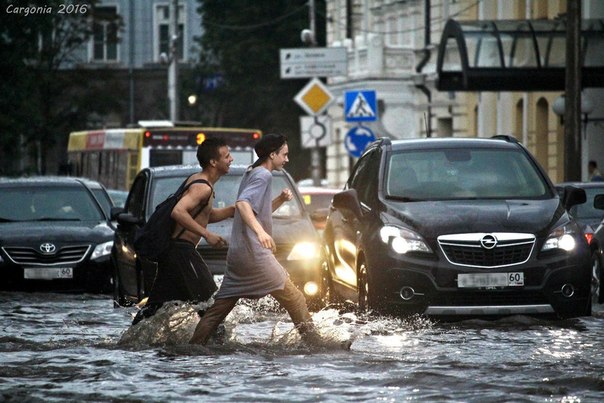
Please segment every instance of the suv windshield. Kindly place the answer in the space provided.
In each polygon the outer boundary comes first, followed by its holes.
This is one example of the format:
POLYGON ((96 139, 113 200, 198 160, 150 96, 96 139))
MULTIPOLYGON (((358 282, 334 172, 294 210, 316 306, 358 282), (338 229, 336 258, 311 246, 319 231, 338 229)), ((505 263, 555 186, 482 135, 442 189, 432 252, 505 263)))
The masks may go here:
POLYGON ((522 151, 512 150, 477 148, 478 149, 442 149, 405 151, 392 154, 387 167, 385 192, 387 197, 410 201, 417 200, 486 199, 531 199, 549 197, 551 191, 535 167, 522 151))
MULTIPOLYGON (((235 204, 237 193, 241 180, 241 175, 224 175, 215 185, 215 193, 214 208, 220 208, 235 204)), ((164 200, 178 188, 182 183, 185 178, 179 177, 168 177, 155 179, 151 202, 152 208, 148 212, 149 216, 155 210, 156 206, 164 200)), ((285 218, 299 216, 301 213, 300 205, 295 196, 292 200, 284 203, 273 213, 273 217, 278 218, 285 218)), ((272 183, 272 198, 276 197, 284 188, 288 188, 295 194, 294 190, 285 177, 286 176, 273 176, 272 183)))
POLYGON ((0 219, 4 221, 95 221, 103 219, 102 214, 96 203, 88 192, 82 187, 63 187, 54 186, 45 188, 35 187, 23 187, 5 188, 0 191, 0 219))

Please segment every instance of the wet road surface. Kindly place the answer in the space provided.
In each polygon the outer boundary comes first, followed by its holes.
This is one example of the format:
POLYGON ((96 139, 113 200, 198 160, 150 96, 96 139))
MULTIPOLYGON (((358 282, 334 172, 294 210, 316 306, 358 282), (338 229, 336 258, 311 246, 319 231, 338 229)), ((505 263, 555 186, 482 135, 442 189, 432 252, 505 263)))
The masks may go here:
POLYGON ((604 402, 604 307, 596 304, 593 317, 561 321, 549 321, 519 316, 492 321, 472 320, 453 323, 439 323, 422 318, 401 319, 366 317, 331 309, 316 313, 313 317, 326 341, 324 345, 308 346, 301 343, 286 314, 278 311, 270 299, 239 304, 227 320, 222 345, 217 341, 207 346, 191 346, 185 343, 196 322, 196 307, 184 305, 167 307, 145 331, 128 330, 135 308, 115 308, 108 296, 41 293, 2 292, 0 296, 0 401, 61 401, 326 401, 469 401, 604 402), (351 350, 341 349, 341 341, 352 340, 351 350))

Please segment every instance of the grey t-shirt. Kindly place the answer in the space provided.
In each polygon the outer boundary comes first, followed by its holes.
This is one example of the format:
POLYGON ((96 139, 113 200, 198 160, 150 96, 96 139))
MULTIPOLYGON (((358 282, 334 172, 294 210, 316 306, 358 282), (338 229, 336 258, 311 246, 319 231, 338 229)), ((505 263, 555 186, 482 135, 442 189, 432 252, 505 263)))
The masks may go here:
MULTIPOLYGON (((232 228, 230 243, 227 255, 227 266, 222 284, 215 298, 243 297, 258 298, 284 288, 288 274, 276 259, 271 250, 263 247, 260 243, 256 234, 250 227, 246 225, 238 211, 236 211, 232 228)), ((267 233, 272 236, 272 202, 271 187, 272 175, 270 171, 261 166, 253 169, 249 168, 244 174, 239 188, 237 200, 249 203, 257 219, 267 233)))

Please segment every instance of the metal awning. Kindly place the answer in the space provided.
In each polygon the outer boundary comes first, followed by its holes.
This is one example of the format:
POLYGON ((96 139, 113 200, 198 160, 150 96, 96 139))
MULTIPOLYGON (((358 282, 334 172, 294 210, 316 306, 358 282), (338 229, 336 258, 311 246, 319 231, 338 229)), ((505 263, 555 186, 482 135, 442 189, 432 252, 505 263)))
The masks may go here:
MULTIPOLYGON (((449 20, 445 25, 438 50, 437 69, 438 76, 437 89, 443 91, 563 91, 565 87, 566 20, 517 20, 463 21, 449 20)), ((581 45, 582 87, 604 87, 604 20, 599 19, 581 21, 581 45)))

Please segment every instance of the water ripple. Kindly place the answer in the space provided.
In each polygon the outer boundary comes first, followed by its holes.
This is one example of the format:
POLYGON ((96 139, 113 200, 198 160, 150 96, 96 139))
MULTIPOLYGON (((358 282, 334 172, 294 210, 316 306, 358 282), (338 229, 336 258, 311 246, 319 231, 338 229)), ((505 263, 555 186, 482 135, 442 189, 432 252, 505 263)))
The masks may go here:
POLYGON ((491 321, 471 320, 447 323, 418 317, 399 319, 360 314, 335 306, 313 314, 313 318, 325 343, 319 345, 304 345, 285 313, 270 298, 240 303, 225 322, 225 335, 206 346, 188 345, 188 340, 197 322, 198 306, 183 304, 169 306, 155 318, 137 329, 129 326, 135 308, 114 309, 111 299, 102 296, 42 293, 0 293, 1 334, 0 339, 0 401, 28 402, 103 401, 147 402, 188 401, 389 401, 416 400, 420 401, 507 402, 511 401, 594 402, 604 401, 604 309, 596 305, 593 317, 562 321, 550 321, 520 316, 491 321), (342 341, 353 341, 350 350, 342 349, 342 341))

